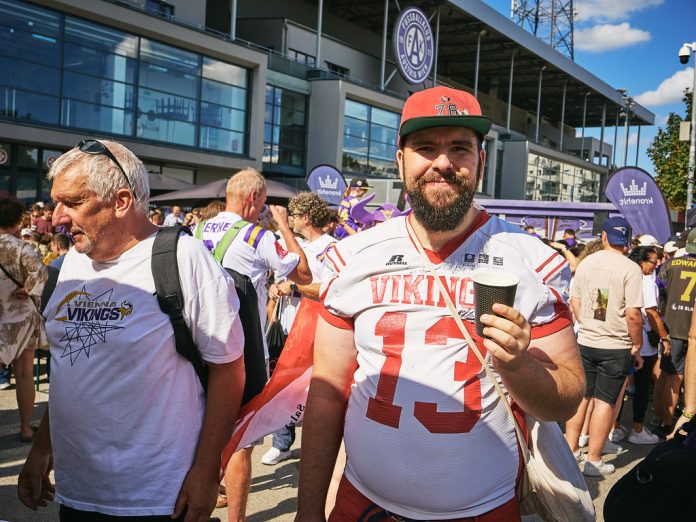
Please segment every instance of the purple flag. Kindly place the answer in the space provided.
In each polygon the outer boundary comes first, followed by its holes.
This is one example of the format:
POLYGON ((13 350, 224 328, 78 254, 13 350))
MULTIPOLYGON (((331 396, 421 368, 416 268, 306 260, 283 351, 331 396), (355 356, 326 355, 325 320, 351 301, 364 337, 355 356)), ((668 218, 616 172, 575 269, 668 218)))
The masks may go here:
POLYGON ((331 165, 318 165, 311 170, 307 176, 306 182, 312 192, 314 192, 330 205, 334 206, 338 206, 343 198, 343 194, 347 186, 347 184, 341 172, 331 165))
POLYGON ((608 200, 612 202, 632 227, 634 235, 643 234, 649 234, 653 236, 661 243, 667 242, 671 234, 671 228, 670 217, 667 205, 654 179, 645 171, 636 167, 624 167, 614 172, 610 177, 606 185, 605 194, 608 200))

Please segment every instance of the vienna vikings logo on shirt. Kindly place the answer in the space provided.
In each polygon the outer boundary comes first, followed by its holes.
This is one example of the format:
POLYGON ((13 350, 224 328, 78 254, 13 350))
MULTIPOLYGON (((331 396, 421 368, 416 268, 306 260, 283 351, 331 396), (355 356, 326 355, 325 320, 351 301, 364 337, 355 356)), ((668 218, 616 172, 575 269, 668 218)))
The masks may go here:
POLYGON ((68 293, 59 303, 56 312, 55 320, 65 323, 65 334, 58 340, 64 348, 60 358, 69 357, 72 366, 82 352, 89 358, 91 348, 99 343, 105 343, 115 330, 124 329, 117 323, 133 313, 133 304, 129 301, 118 302, 112 299, 113 288, 106 291, 97 296, 93 296, 84 285, 81 290, 68 293))

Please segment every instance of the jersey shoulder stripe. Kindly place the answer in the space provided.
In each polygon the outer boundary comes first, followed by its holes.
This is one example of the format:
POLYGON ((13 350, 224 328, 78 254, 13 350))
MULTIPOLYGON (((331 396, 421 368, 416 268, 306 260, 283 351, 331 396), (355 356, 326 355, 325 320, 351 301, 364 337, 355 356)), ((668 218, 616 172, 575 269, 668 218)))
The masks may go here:
POLYGON ((260 226, 257 225, 253 226, 249 226, 244 236, 244 242, 248 243, 253 249, 257 248, 264 234, 267 230, 260 226))

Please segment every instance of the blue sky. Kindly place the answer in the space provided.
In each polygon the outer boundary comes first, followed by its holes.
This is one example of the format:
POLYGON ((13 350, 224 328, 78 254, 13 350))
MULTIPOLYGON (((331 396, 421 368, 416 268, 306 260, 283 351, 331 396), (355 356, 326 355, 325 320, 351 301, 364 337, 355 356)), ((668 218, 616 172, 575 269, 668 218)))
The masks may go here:
MULTIPOLYGON (((696 41, 696 0, 575 0, 578 15, 575 22, 575 62, 596 76, 615 88, 626 88, 629 95, 655 114, 655 125, 641 129, 638 166, 653 174, 653 165, 645 153, 659 126, 664 126, 668 113, 675 112, 683 117, 685 109, 681 100, 684 87, 692 88, 694 60, 693 53, 688 65, 682 65, 678 58, 678 52, 683 43, 696 41)), ((634 165, 636 155, 637 127, 632 127, 630 134, 628 152, 628 165, 634 165)), ((483 0, 509 17, 511 4, 510 0, 483 0)), ((618 164, 623 157, 623 140, 621 131, 616 155, 618 164)), ((588 131, 588 134, 598 136, 598 132, 588 131)), ((609 143, 614 138, 610 132, 609 143)))

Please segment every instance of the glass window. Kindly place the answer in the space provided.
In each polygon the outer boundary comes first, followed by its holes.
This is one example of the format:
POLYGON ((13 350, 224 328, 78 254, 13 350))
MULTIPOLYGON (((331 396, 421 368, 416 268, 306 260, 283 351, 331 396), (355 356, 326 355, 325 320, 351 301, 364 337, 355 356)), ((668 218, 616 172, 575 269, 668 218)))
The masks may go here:
MULTIPOLYGON (((109 134, 132 136, 190 146, 200 146, 199 141, 204 139, 207 148, 238 154, 247 151, 249 69, 244 68, 110 27, 16 0, 0 0, 0 118, 28 121, 109 134)), ((298 134, 296 127, 305 125, 304 96, 292 108, 290 102, 280 101, 281 91, 277 103, 272 103, 277 127, 270 130, 270 139, 279 145, 282 134, 294 156, 298 147, 304 148, 304 130, 298 134), (281 134, 280 125, 290 129, 281 134), (281 106, 288 109, 281 115, 281 106)), ((154 4, 168 9, 169 4, 155 0, 154 4)))
POLYGON ((359 174, 369 174, 369 165, 367 157, 350 153, 343 152, 342 167, 343 172, 349 172, 359 174))
POLYGON ((244 134, 237 132, 216 128, 200 126, 200 146, 204 148, 239 154, 243 153, 245 144, 244 141, 244 134))
POLYGON ((0 54, 25 60, 50 65, 59 65, 61 49, 60 41, 54 37, 21 30, 19 29, 0 26, 0 54))
POLYGON ((64 53, 64 69, 70 71, 106 78, 131 84, 135 82, 136 60, 125 56, 111 53, 83 46, 66 43, 64 53))
POLYGON ((28 168, 35 170, 38 164, 38 149, 33 147, 19 146, 17 148, 17 167, 28 168))
POLYGON ((62 126, 93 130, 111 134, 129 135, 133 135, 133 124, 134 116, 132 111, 127 111, 119 108, 115 108, 87 103, 68 99, 64 99, 62 106, 62 126))
POLYGON ((365 104, 359 103, 349 99, 346 99, 345 104, 345 116, 349 116, 355 118, 363 120, 368 120, 369 106, 365 104))
POLYGON ((399 114, 391 112, 374 107, 373 106, 372 111, 372 117, 371 119, 373 123, 394 129, 399 127, 399 114))
POLYGON ((211 80, 203 79, 201 86, 201 98, 202 100, 242 110, 246 109, 246 97, 247 91, 238 87, 224 84, 211 80))
POLYGON ((370 139, 373 141, 377 141, 382 143, 389 144, 393 146, 392 148, 397 146, 397 142, 398 132, 396 127, 389 128, 379 125, 372 123, 370 126, 370 139))
POLYGON ((275 86, 267 85, 266 90, 265 125, 264 130, 264 162, 290 166, 303 167, 305 163, 306 135, 306 111, 307 97, 303 94, 284 89, 275 86))
POLYGON ((248 85, 248 74, 247 69, 220 61, 207 57, 203 57, 203 71, 202 76, 209 79, 216 80, 223 83, 237 86, 246 89, 248 85))
POLYGON ((201 103, 201 116, 200 121, 201 125, 212 126, 243 132, 245 123, 245 113, 241 111, 217 105, 205 103, 201 103))
POLYGON ((359 137, 365 139, 369 139, 369 124, 366 122, 358 120, 351 118, 345 118, 344 123, 344 132, 345 136, 352 136, 359 137))
POLYGON ((54 68, 0 56, 0 68, 3 72, 0 76, 0 85, 26 90, 30 90, 46 94, 58 95, 60 91, 60 70, 54 68))
POLYGON ((139 72, 139 82, 140 86, 174 94, 195 98, 198 90, 198 77, 188 73, 171 69, 158 65, 141 62, 139 72))
POLYGON ((345 103, 343 158, 343 167, 345 172, 392 178, 399 177, 395 162, 397 148, 398 128, 400 119, 398 114, 352 100, 346 98, 345 103))
POLYGON ((195 128, 196 114, 195 100, 177 97, 161 92, 139 89, 139 116, 137 120, 137 136, 144 138, 193 146, 195 144, 196 132, 195 128))
POLYGON ((63 96, 67 98, 71 98, 124 109, 133 109, 133 102, 134 90, 132 86, 123 83, 67 72, 65 72, 63 78, 63 96))
POLYGON ((34 202, 37 200, 37 177, 33 176, 18 176, 16 179, 16 195, 17 199, 25 203, 34 202))
POLYGON ((369 149, 369 141, 366 139, 357 137, 349 136, 344 136, 344 144, 343 148, 344 152, 356 153, 367 156, 369 149))
POLYGON ((52 183, 43 176, 40 181, 40 195, 39 199, 42 201, 47 201, 51 200, 50 194, 52 183))
POLYGON ((195 98, 198 90, 198 81, 200 74, 200 55, 146 39, 141 39, 141 58, 139 82, 141 86, 195 98))
POLYGON ((65 40, 71 42, 87 47, 91 49, 98 50, 108 53, 112 53, 132 58, 137 58, 138 50, 138 37, 113 28, 79 19, 70 17, 66 17, 65 28, 65 40))
POLYGON ((9 88, 0 87, 0 117, 8 117, 8 118, 52 124, 58 126, 58 98, 9 88))
POLYGON ((61 32, 61 18, 60 14, 54 11, 41 8, 32 4, 13 0, 0 0, 0 25, 46 36, 59 37, 61 32))

